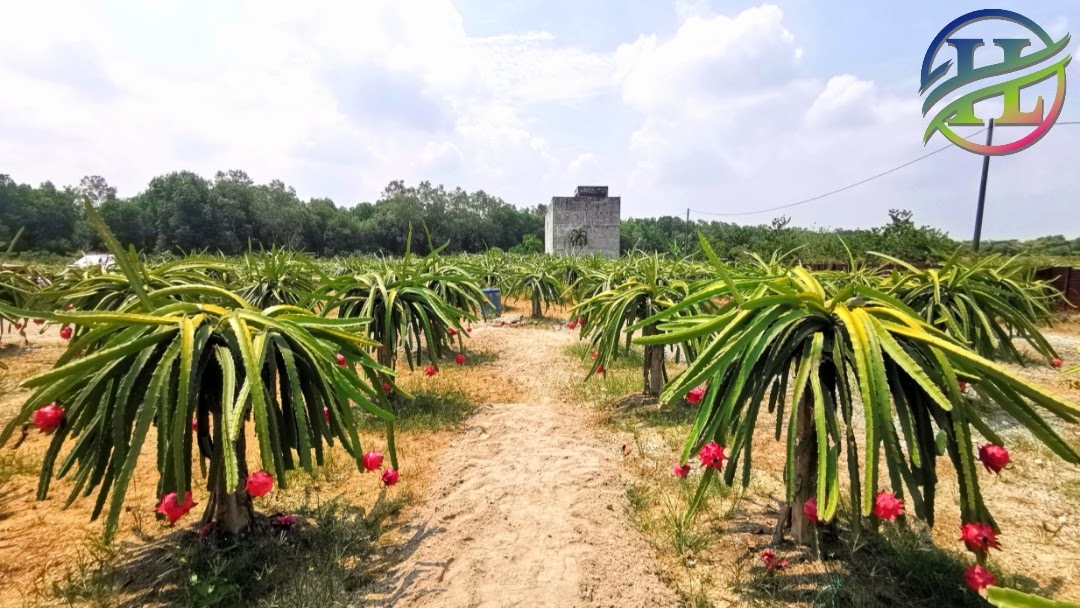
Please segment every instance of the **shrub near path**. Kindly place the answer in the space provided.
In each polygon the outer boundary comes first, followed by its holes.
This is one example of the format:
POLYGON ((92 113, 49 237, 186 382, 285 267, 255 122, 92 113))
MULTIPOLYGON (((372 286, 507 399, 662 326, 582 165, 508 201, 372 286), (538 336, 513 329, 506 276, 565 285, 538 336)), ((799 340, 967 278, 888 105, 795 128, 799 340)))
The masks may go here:
POLYGON ((464 433, 441 455, 435 480, 405 533, 412 538, 403 548, 406 556, 371 599, 378 605, 439 607, 448 606, 582 606, 661 607, 678 605, 674 594, 658 579, 653 552, 640 535, 629 527, 624 511, 626 479, 620 438, 602 437, 588 409, 563 397, 582 376, 564 352, 577 335, 553 324, 550 328, 476 328, 469 347, 490 354, 494 361, 468 371, 468 383, 490 401, 465 423, 464 433))

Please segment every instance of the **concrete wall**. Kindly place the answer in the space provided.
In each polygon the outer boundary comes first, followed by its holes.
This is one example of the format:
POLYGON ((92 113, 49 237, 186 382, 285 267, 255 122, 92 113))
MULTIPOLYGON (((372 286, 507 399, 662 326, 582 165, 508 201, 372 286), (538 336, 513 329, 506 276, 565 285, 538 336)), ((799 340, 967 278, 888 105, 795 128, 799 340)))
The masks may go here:
POLYGON ((606 197, 576 196, 574 197, 553 197, 545 219, 545 250, 548 254, 559 255, 586 255, 599 254, 609 258, 617 258, 619 254, 621 197, 606 197), (579 228, 586 228, 588 245, 583 248, 572 248, 570 241, 570 233, 579 228))

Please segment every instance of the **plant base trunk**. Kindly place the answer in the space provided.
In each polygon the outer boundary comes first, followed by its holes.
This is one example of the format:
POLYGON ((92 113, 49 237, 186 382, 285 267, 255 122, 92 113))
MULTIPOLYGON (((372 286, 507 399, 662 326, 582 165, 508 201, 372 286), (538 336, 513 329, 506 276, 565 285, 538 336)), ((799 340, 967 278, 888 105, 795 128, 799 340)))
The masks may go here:
MULTIPOLYGON (((643 365, 643 393, 653 397, 658 397, 663 390, 666 376, 664 352, 664 345, 650 345, 645 347, 643 365)), ((658 327, 654 324, 645 327, 643 331, 644 336, 658 335, 658 327)))
POLYGON ((794 500, 790 510, 790 527, 792 538, 798 545, 812 546, 816 538, 816 528, 804 512, 804 504, 816 494, 815 484, 817 467, 817 438, 814 425, 813 396, 808 388, 799 401, 796 426, 794 474, 794 500))
POLYGON ((386 345, 383 345, 376 348, 376 358, 379 364, 394 370, 394 355, 395 353, 393 348, 386 345))
POLYGON ((239 491, 222 496, 217 499, 213 522, 215 531, 224 535, 237 535, 249 529, 254 521, 255 517, 251 498, 243 487, 246 477, 241 482, 239 491))
POLYGON ((532 304, 532 308, 531 317, 537 319, 542 318, 541 301, 539 295, 534 295, 531 302, 532 304))
POLYGON ((238 472, 238 482, 235 488, 227 487, 226 477, 223 460, 220 456, 212 459, 211 472, 208 482, 210 497, 201 522, 202 526, 212 524, 214 533, 218 535, 236 535, 247 531, 255 521, 255 516, 252 500, 246 489, 246 482, 248 473, 246 463, 246 440, 242 429, 236 445, 238 472))
POLYGON ((792 508, 790 504, 785 504, 781 510, 781 514, 778 518, 770 544, 770 545, 775 546, 781 544, 784 539, 784 531, 790 528, 792 508))

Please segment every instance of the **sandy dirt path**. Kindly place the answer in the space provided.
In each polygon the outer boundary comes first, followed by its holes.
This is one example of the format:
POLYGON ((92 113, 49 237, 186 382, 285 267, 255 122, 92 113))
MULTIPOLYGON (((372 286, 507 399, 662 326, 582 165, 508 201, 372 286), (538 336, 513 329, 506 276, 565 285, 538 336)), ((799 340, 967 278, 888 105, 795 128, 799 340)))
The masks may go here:
POLYGON ((467 421, 465 432, 442 453, 434 481, 405 531, 410 538, 402 549, 404 558, 390 573, 382 589, 369 599, 382 606, 462 607, 573 606, 665 607, 678 605, 676 595, 658 579, 653 551, 628 521, 624 510, 626 481, 630 478, 621 465, 623 444, 617 436, 598 428, 586 407, 569 402, 567 386, 580 378, 581 366, 563 353, 576 334, 552 329, 477 328, 472 343, 495 356, 489 372, 480 377, 487 382, 501 382, 516 389, 520 403, 494 403, 483 406, 467 421))

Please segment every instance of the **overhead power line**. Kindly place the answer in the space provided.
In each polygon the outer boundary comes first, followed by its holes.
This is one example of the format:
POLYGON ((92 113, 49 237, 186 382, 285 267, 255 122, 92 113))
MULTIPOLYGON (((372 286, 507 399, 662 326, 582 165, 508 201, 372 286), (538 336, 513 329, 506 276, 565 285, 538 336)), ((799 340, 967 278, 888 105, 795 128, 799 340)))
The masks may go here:
MULTIPOLYGON (((825 193, 790 203, 773 207, 751 211, 718 213, 694 210, 689 210, 690 213, 701 215, 722 217, 752 215, 776 211, 794 207, 820 200, 865 184, 886 176, 956 146, 952 144, 948 144, 907 162, 861 180, 825 193)), ((1059 121, 1054 125, 1080 125, 1080 121, 1059 121)), ((987 131, 983 128, 967 137, 973 137, 987 131)))

